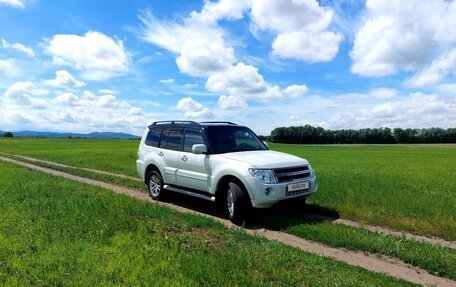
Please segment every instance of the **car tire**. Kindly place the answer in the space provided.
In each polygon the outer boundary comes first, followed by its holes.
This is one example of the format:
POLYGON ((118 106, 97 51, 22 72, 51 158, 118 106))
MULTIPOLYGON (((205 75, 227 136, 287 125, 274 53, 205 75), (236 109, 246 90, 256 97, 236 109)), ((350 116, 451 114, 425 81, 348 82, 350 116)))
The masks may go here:
POLYGON ((226 195, 226 210, 229 220, 233 223, 237 225, 244 224, 248 217, 250 209, 250 205, 249 198, 246 192, 235 182, 229 182, 227 186, 226 195))
POLYGON ((163 185, 164 186, 163 180, 161 175, 158 171, 154 170, 153 170, 151 171, 150 171, 147 177, 147 181, 148 191, 150 197, 155 200, 163 199, 164 195, 163 185))

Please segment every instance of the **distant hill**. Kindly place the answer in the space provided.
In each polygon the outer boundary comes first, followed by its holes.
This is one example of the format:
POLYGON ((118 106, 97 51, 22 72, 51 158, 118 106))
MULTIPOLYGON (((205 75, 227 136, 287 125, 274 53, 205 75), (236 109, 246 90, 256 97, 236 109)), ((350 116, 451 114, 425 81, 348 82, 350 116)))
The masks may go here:
MULTIPOLYGON (((65 133, 51 132, 33 131, 26 130, 13 132, 14 137, 35 137, 58 138, 65 138, 70 137, 76 138, 74 137, 87 138, 95 138, 99 139, 106 138, 131 139, 136 139, 141 138, 136 135, 118 132, 94 132, 85 134, 81 133, 65 133)), ((0 135, 4 133, 3 131, 0 131, 0 135)))

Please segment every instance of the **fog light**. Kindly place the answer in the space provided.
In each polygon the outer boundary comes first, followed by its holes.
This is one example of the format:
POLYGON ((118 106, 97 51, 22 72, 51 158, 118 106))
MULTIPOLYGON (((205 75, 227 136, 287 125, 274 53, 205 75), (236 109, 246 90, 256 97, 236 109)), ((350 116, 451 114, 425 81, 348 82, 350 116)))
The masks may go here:
POLYGON ((266 188, 264 192, 265 192, 265 195, 268 195, 270 193, 271 189, 272 188, 267 187, 269 188, 266 188))

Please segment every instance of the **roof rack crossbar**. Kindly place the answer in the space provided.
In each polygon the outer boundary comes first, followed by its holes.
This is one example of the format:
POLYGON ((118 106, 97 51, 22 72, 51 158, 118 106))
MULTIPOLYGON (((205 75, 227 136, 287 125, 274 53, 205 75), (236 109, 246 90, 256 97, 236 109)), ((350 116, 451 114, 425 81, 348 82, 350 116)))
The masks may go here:
POLYGON ((156 121, 151 124, 151 126, 154 126, 158 124, 165 124, 167 123, 172 124, 176 124, 180 123, 194 125, 200 125, 197 122, 193 121, 177 120, 169 120, 165 121, 156 121))
POLYGON ((237 125, 237 124, 232 122, 226 121, 205 121, 203 122, 199 122, 202 123, 211 123, 215 124, 219 123, 224 124, 237 125))

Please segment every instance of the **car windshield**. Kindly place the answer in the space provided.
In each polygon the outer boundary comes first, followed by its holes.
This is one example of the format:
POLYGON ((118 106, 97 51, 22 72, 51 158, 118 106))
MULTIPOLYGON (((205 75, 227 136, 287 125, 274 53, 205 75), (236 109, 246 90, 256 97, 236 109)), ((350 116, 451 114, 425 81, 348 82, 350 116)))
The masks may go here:
POLYGON ((210 144, 215 153, 221 153, 240 152, 244 151, 267 150, 267 149, 263 142, 258 138, 254 132, 249 129, 245 127, 237 126, 212 126, 207 128, 210 144))

